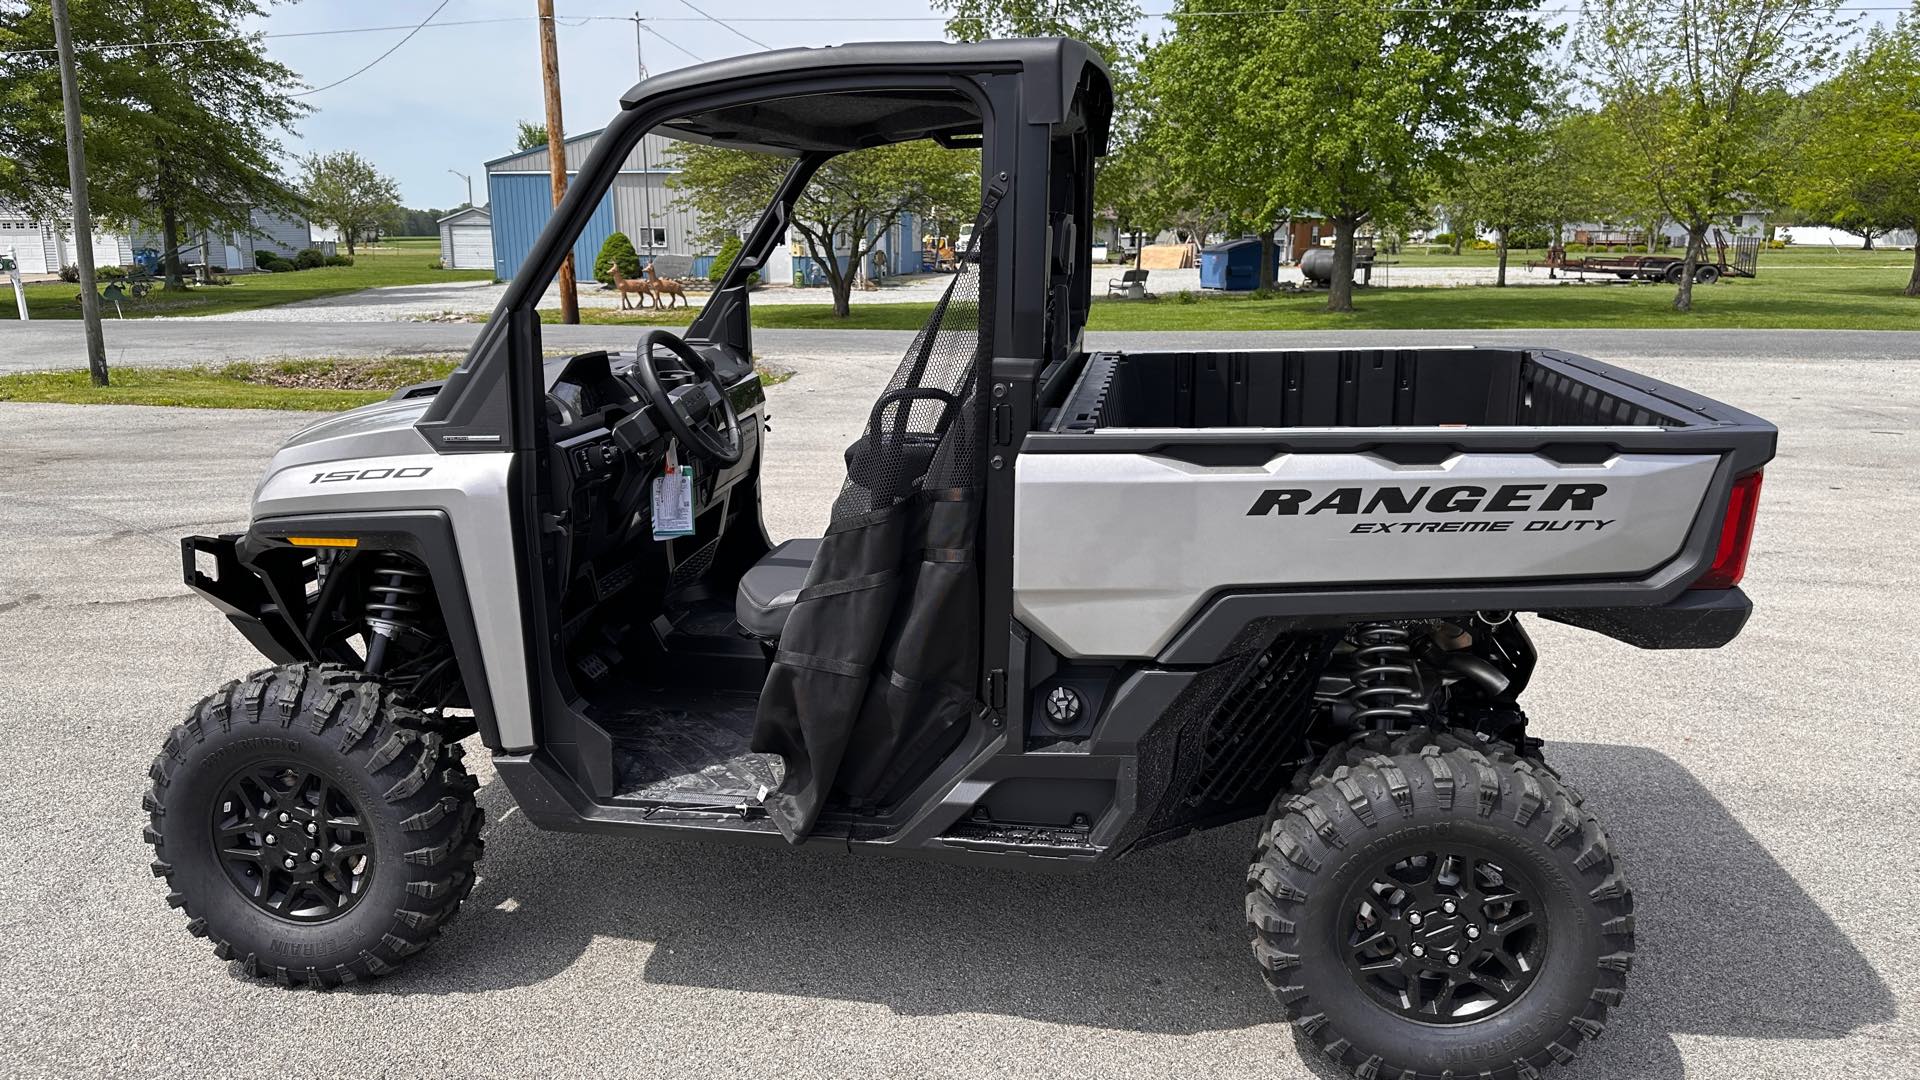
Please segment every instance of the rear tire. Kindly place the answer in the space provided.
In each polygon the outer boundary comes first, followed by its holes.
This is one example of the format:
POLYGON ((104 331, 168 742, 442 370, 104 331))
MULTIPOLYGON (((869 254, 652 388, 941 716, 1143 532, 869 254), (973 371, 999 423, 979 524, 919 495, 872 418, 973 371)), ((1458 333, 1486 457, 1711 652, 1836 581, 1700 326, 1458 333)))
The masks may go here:
POLYGON ((1505 743, 1481 743, 1469 733, 1419 733, 1395 739, 1371 738, 1333 753, 1300 790, 1282 794, 1271 809, 1249 872, 1246 911, 1266 982, 1299 1032, 1361 1078, 1464 1076, 1525 1080, 1572 1058, 1584 1040, 1600 1035, 1609 1009, 1621 1003, 1634 946, 1631 894, 1614 865, 1607 836, 1576 794, 1542 764, 1520 757, 1505 743))
POLYGON ((144 837, 154 847, 153 873, 169 882, 168 903, 188 915, 188 931, 212 941, 216 957, 238 962, 248 976, 325 988, 388 973, 433 941, 473 887, 484 814, 473 801, 477 784, 464 770, 461 747, 368 676, 331 665, 291 665, 260 671, 207 697, 169 735, 149 771, 153 784, 142 803, 150 818, 144 837))
POLYGON ((1699 284, 1714 284, 1721 278, 1721 272, 1717 266, 1710 264, 1705 264, 1697 267, 1695 273, 1695 282, 1699 284))

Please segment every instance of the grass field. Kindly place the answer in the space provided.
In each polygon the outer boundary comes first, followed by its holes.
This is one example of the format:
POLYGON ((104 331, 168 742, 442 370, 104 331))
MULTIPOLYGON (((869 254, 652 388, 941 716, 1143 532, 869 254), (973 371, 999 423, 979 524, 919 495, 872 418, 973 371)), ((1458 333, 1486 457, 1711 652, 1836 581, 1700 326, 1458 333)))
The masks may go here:
MULTIPOLYGON (((190 287, 180 294, 159 287, 141 301, 122 301, 125 318, 222 314, 344 294, 372 287, 465 280, 491 280, 491 270, 440 271, 429 267, 439 257, 438 238, 401 238, 385 240, 375 247, 360 247, 353 267, 326 267, 295 272, 234 274, 228 285, 190 287)), ((25 286, 29 313, 33 319, 78 319, 81 313, 77 285, 63 282, 45 282, 25 286)), ((0 319, 18 319, 11 297, 0 296, 0 319)), ((102 308, 105 319, 118 317, 110 304, 102 308)))
MULTIPOLYGON (((227 364, 223 366, 171 369, 130 367, 114 371, 110 387, 93 387, 85 370, 0 375, 0 402, 41 402, 313 411, 339 411, 386 399, 401 387, 445 378, 459 360, 451 357, 399 357, 379 359, 295 359, 227 364)), ((776 365, 757 365, 764 385, 775 385, 793 376, 793 371, 776 365)))
MULTIPOLYGON (((1686 315, 1671 310, 1674 287, 1661 284, 1596 283, 1551 287, 1394 288, 1356 291, 1354 313, 1327 314, 1324 294, 1277 295, 1261 299, 1249 294, 1193 294, 1164 296, 1148 301, 1094 301, 1088 325, 1092 331, 1568 328, 1755 328, 1920 330, 1920 299, 1900 295, 1910 272, 1903 267, 1857 267, 1845 273, 1769 273, 1764 263, 1760 277, 1695 288, 1695 311, 1686 315)), ((771 304, 752 308, 755 327, 787 329, 918 329, 932 312, 930 303, 856 305, 845 320, 835 316, 829 304, 771 304)), ((689 320, 686 314, 586 309, 581 318, 589 323, 682 326, 689 320)), ((557 321, 557 311, 542 310, 544 321, 557 321)))
MULTIPOLYGON (((1763 249, 1759 254, 1759 267, 1763 275, 1773 270, 1799 270, 1815 268, 1843 268, 1860 270, 1912 268, 1914 252, 1895 249, 1862 250, 1848 247, 1833 248, 1802 246, 1786 249, 1763 249)), ((1425 245, 1417 246, 1386 258, 1394 264, 1418 267, 1459 267, 1492 266, 1498 261, 1495 250, 1464 250, 1458 257, 1444 252, 1430 253, 1425 245)), ((1530 260, 1545 260, 1546 251, 1536 249, 1514 249, 1509 252, 1509 267, 1520 267, 1530 260)), ((1622 248, 1609 252, 1573 252, 1569 257, 1639 254, 1622 248)), ((1661 254, 1684 254, 1675 248, 1661 254)))

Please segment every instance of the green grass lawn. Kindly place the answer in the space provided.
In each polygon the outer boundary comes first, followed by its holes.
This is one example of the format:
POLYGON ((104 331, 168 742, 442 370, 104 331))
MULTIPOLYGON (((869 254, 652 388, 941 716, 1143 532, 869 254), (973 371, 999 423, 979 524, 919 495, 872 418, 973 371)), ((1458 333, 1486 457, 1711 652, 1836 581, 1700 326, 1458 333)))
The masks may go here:
MULTIPOLYGON (((125 318, 222 314, 345 294, 372 287, 466 280, 491 280, 491 270, 444 271, 429 268, 439 258, 438 238, 389 239, 373 247, 363 247, 355 254, 353 267, 326 267, 294 272, 233 274, 231 284, 189 288, 180 293, 158 287, 142 301, 122 301, 125 318)), ((81 312, 77 285, 59 281, 26 285, 29 314, 33 319, 77 319, 81 312)), ((11 296, 0 295, 0 319, 17 319, 17 312, 11 296)), ((117 318, 112 305, 104 305, 103 317, 117 318)))
MULTIPOLYGON (((1552 287, 1381 288, 1357 290, 1354 313, 1327 314, 1324 293, 1255 298, 1250 294, 1196 294, 1163 296, 1151 301, 1094 300, 1088 328, 1095 331, 1569 328, 1764 328, 1920 330, 1920 299, 1899 295, 1910 273, 1904 268, 1878 268, 1843 274, 1767 274, 1764 262, 1760 278, 1696 287, 1694 312, 1681 315, 1670 308, 1675 289, 1671 285, 1601 283, 1552 287)), ((756 328, 918 330, 931 313, 931 303, 855 304, 848 319, 837 318, 828 304, 768 304, 751 309, 756 328)), ((600 324, 685 326, 687 314, 583 309, 582 321, 600 324)), ((557 312, 542 310, 543 320, 557 321, 557 312)))
MULTIPOLYGON (((1838 268, 1865 270, 1912 268, 1914 252, 1894 249, 1862 250, 1843 246, 1837 250, 1824 247, 1802 246, 1788 249, 1761 249, 1758 264, 1763 277, 1770 271, 1838 268)), ((1397 266, 1420 267, 1491 267, 1498 261, 1495 250, 1465 249, 1458 257, 1444 252, 1430 253, 1426 245, 1415 245, 1411 248, 1383 258, 1397 266)), ((1509 267, 1523 267, 1528 260, 1543 261, 1547 255, 1544 249, 1516 249, 1509 251, 1509 267)), ((1617 247, 1614 251, 1572 252, 1568 257, 1576 258, 1589 254, 1596 256, 1642 254, 1617 247)), ((1668 250, 1660 254, 1681 255, 1684 251, 1668 250)))
MULTIPOLYGON (((397 357, 378 359, 295 359, 234 363, 218 367, 167 369, 128 367, 112 371, 110 387, 93 387, 85 370, 0 375, 0 402, 38 402, 172 406, 309 411, 339 411, 386 399, 401 387, 445 378, 458 362, 456 357, 397 357)), ((764 384, 773 386, 793 376, 792 370, 772 365, 757 365, 764 384)))

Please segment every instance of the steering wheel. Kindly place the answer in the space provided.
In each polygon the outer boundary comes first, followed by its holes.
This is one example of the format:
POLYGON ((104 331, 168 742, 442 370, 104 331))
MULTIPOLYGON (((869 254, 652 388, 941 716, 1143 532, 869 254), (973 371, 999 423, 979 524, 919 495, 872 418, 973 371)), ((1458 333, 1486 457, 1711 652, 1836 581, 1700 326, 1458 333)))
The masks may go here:
POLYGON ((724 466, 737 463, 742 457, 738 417, 712 365, 679 336, 665 330, 653 330, 642 340, 637 361, 630 369, 668 427, 683 444, 724 466), (663 387, 654 351, 660 345, 678 357, 695 376, 697 381, 678 385, 668 392, 663 387))

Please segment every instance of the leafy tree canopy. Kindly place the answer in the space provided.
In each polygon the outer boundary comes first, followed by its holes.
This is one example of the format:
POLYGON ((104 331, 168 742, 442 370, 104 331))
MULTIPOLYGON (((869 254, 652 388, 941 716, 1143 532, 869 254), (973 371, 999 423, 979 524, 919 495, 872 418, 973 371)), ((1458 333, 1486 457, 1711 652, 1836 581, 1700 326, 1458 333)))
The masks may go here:
MULTIPOLYGON (((980 195, 976 152, 945 149, 924 140, 869 148, 835 156, 820 167, 796 203, 790 226, 827 278, 837 315, 850 315, 850 293, 856 274, 880 236, 910 211, 927 216, 970 217, 980 195)), ((750 225, 767 205, 792 162, 786 158, 689 142, 673 150, 679 171, 670 181, 678 191, 678 200, 701 216, 716 243, 750 225)))
POLYGON ((303 172, 300 189, 312 221, 338 229, 351 255, 358 240, 376 235, 399 219, 399 195, 397 182, 381 173, 369 162, 354 151, 346 150, 308 156, 302 161, 303 172))
POLYGON ((1795 87, 1831 66, 1854 23, 1843 14, 1840 0, 1597 0, 1584 17, 1576 45, 1587 83, 1626 146, 1632 170, 1666 216, 1689 229, 1687 264, 1673 304, 1680 311, 1692 309, 1692 273, 1710 225, 1781 196, 1791 166, 1793 125, 1785 123, 1795 87))
MULTIPOLYGON (((298 202, 281 177, 284 149, 279 141, 309 109, 296 96, 302 84, 296 72, 267 58, 258 37, 243 35, 243 23, 265 13, 259 0, 124 0, 118 4, 71 4, 71 20, 85 120, 91 206, 103 221, 161 226, 170 287, 180 284, 177 250, 184 230, 249 231, 252 208, 296 211, 298 202), (184 43, 151 50, 129 47, 155 40, 184 43)), ((49 3, 0 0, 0 199, 61 217, 66 212, 67 182, 60 84, 49 3)))
POLYGON ((521 120, 516 122, 515 151, 525 151, 538 148, 546 148, 549 144, 548 127, 543 123, 521 120))
MULTIPOLYGON (((1798 182, 1793 201, 1809 219, 1870 236, 1896 230, 1920 230, 1920 3, 1892 28, 1872 28, 1863 44, 1852 51, 1835 77, 1809 94, 1801 121, 1808 127, 1795 173, 1798 182)), ((1920 247, 1916 247, 1914 271, 1904 293, 1920 297, 1920 247)))

